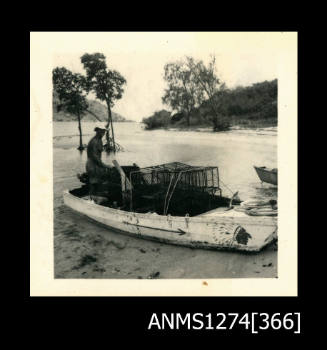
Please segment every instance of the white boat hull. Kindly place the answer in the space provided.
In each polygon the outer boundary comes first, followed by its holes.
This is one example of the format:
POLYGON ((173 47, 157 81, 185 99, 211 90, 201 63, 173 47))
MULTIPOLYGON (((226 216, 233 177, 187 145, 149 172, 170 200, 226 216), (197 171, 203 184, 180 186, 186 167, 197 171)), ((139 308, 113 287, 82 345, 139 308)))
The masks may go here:
POLYGON ((251 217, 243 213, 233 210, 212 212, 200 216, 186 217, 165 216, 152 213, 143 214, 124 211, 99 205, 95 203, 73 195, 67 190, 63 192, 64 204, 79 213, 84 215, 107 227, 107 228, 141 238, 159 241, 172 244, 196 248, 235 250, 253 252, 257 252, 277 238, 277 217, 251 217))
POLYGON ((254 166, 254 167, 261 182, 265 182, 277 186, 278 182, 278 180, 277 171, 272 171, 274 170, 264 167, 258 167, 254 166))

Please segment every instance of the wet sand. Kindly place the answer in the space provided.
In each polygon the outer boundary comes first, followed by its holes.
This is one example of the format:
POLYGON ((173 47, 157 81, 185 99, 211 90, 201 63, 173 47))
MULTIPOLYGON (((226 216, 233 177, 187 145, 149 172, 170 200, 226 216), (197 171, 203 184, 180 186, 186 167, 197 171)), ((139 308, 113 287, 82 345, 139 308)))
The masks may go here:
MULTIPOLYGON (((84 171, 86 156, 84 151, 81 155, 76 149, 78 137, 74 136, 76 127, 75 123, 56 123, 54 133, 54 240, 55 278, 113 278, 117 279, 182 278, 277 278, 277 245, 271 245, 259 253, 244 253, 194 249, 154 242, 132 237, 111 231, 74 212, 63 205, 62 191, 67 188, 74 188, 80 185, 75 173, 84 171)), ((131 164, 134 160, 141 166, 172 161, 178 161, 194 164, 207 164, 218 165, 223 181, 228 187, 239 190, 241 199, 256 198, 277 198, 277 190, 273 187, 261 185, 250 165, 254 164, 276 167, 277 162, 276 135, 272 135, 268 132, 257 136, 254 131, 250 136, 235 132, 223 135, 201 132, 201 137, 197 137, 195 132, 177 132, 167 131, 147 132, 131 122, 130 131, 127 123, 117 124, 116 133, 118 142, 124 146, 126 151, 116 155, 116 159, 122 164, 131 164)), ((85 134, 92 135, 92 123, 85 127, 85 134)), ((108 163, 111 159, 104 156, 104 161, 108 163)), ((91 136, 85 136, 85 144, 89 140, 91 136)))

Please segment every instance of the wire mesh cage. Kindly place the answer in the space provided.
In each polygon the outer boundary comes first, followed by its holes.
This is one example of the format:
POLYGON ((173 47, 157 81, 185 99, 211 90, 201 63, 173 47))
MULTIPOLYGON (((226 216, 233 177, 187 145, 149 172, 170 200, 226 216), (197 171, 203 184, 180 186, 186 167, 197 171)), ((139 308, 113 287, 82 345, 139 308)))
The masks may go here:
POLYGON ((172 198, 174 196, 176 207, 178 198, 184 201, 192 200, 193 205, 195 193, 198 198, 205 198, 210 201, 209 196, 213 196, 218 193, 221 196, 221 191, 219 185, 219 173, 217 167, 209 166, 193 166, 178 162, 174 162, 138 169, 129 173, 129 181, 131 185, 129 197, 131 211, 137 207, 149 208, 151 207, 166 215, 171 204, 172 198))
POLYGON ((133 186, 136 186, 141 184, 166 186, 179 176, 179 178, 176 184, 177 188, 181 188, 191 190, 197 190, 206 191, 213 190, 215 191, 219 189, 219 175, 217 167, 192 166, 178 162, 174 162, 150 167, 142 168, 136 171, 132 171, 130 174, 130 181, 133 186))

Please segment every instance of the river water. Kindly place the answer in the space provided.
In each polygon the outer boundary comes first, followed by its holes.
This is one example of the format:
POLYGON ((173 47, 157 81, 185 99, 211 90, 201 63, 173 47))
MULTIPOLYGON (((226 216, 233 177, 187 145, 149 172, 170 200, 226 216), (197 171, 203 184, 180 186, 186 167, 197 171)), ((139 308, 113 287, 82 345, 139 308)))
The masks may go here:
MULTIPOLYGON (((86 152, 80 153, 77 149, 79 142, 77 122, 55 122, 53 127, 54 191, 55 278, 188 278, 277 277, 277 252, 275 246, 270 246, 258 254, 245 254, 234 252, 211 251, 167 245, 126 236, 112 232, 78 215, 63 205, 62 190, 81 186, 75 174, 85 172, 86 152)), ((195 131, 162 130, 146 131, 141 123, 114 123, 115 140, 124 148, 124 152, 119 152, 114 156, 122 166, 136 163, 141 167, 176 161, 193 165, 203 165, 218 166, 223 194, 230 196, 232 192, 239 191, 239 197, 243 200, 254 198, 277 198, 277 187, 266 184, 262 185, 252 165, 272 167, 277 168, 277 128, 250 130, 235 130, 216 134, 206 129, 195 131)), ((87 144, 94 134, 94 123, 86 122, 82 124, 83 134, 83 143, 87 144)), ((103 162, 110 164, 113 158, 103 153, 103 162)))

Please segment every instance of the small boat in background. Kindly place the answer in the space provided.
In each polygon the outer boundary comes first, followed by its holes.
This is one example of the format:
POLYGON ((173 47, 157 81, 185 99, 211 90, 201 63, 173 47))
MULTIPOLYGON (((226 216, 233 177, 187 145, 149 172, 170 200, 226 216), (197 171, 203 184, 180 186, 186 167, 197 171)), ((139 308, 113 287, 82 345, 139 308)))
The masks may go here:
POLYGON ((260 167, 254 166, 254 170, 255 169, 257 173, 259 178, 260 178, 261 182, 265 182, 270 184, 277 185, 277 174, 278 172, 276 168, 270 168, 264 167, 266 166, 260 167))

